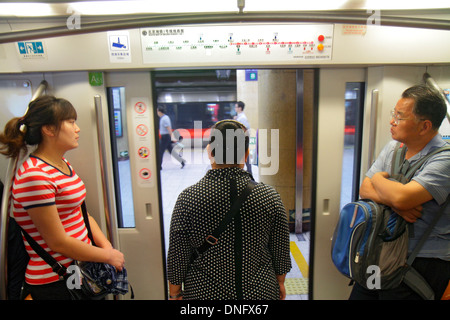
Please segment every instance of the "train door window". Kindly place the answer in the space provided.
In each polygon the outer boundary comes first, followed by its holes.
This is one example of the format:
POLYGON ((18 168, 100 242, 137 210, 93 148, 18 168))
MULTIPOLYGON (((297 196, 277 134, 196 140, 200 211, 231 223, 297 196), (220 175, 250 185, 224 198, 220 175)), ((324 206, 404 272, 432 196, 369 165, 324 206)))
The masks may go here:
POLYGON ((129 145, 126 126, 125 87, 112 87, 108 89, 108 109, 110 125, 111 146, 113 163, 114 179, 114 185, 116 197, 117 219, 119 228, 134 228, 135 224, 133 198, 129 154, 129 145))
POLYGON ((341 208, 347 203, 358 199, 359 195, 360 168, 361 156, 362 120, 364 101, 364 92, 365 84, 362 82, 346 82, 345 101, 345 127, 343 160, 342 171, 341 194, 341 208))

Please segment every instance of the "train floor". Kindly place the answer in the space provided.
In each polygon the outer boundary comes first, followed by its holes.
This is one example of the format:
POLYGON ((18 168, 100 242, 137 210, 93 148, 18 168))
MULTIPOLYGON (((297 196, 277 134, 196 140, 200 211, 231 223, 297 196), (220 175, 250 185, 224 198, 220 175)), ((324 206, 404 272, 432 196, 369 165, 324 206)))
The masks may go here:
MULTIPOLYGON (((161 183, 163 207, 165 242, 167 251, 171 215, 178 195, 182 191, 187 187, 197 182, 210 168, 210 166, 207 160, 199 161, 204 155, 202 150, 192 151, 194 152, 184 151, 183 158, 186 159, 186 164, 183 169, 179 163, 166 152, 163 159, 163 163, 161 173, 161 183)), ((308 278, 310 243, 310 232, 298 234, 290 233, 292 267, 291 271, 287 274, 285 283, 287 294, 287 300, 304 300, 308 299, 308 278)), ((252 168, 254 179, 258 182, 258 167, 253 165, 252 168)))

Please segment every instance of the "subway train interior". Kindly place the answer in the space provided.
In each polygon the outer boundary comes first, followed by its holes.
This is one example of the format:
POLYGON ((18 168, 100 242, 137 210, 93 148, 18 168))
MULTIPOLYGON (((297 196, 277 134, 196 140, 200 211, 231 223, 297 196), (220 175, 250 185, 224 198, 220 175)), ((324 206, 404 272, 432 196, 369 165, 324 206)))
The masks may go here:
MULTIPOLYGON (((40 94, 47 93, 72 101, 78 113, 77 123, 81 130, 79 147, 65 154, 87 186, 87 208, 115 247, 124 253, 128 275, 136 300, 168 300, 166 261, 171 214, 179 192, 199 180, 211 166, 204 149, 210 127, 219 120, 234 118, 236 101, 243 101, 250 126, 250 156, 254 180, 274 186, 283 200, 290 228, 292 270, 286 277, 287 300, 346 300, 350 292, 349 280, 338 272, 331 261, 331 240, 341 206, 358 198, 359 186, 373 160, 390 139, 390 113, 405 88, 420 83, 438 88, 449 100, 450 80, 450 7, 442 1, 275 1, 241 0, 211 1, 30 1, 0 2, 0 126, 2 131, 9 118, 23 116, 29 102, 40 94), (159 171, 159 120, 156 109, 160 104, 166 107, 174 128, 181 139, 174 149, 187 161, 183 169, 166 151, 159 171)), ((2 200, 1 225, 0 298, 6 301, 6 262, 9 189, 17 163, 0 155, 0 178, 5 186, 2 200)), ((445 139, 450 139, 449 113, 439 131, 445 139)), ((132 299, 128 293, 119 299, 132 299)))

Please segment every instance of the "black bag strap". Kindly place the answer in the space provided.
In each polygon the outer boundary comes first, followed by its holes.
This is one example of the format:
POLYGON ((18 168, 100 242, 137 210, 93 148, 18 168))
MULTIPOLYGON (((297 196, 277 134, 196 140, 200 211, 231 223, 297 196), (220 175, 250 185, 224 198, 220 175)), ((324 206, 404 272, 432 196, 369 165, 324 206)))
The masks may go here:
POLYGON ((62 279, 66 273, 67 270, 66 267, 61 264, 55 259, 45 250, 21 227, 22 231, 23 234, 29 244, 38 255, 52 268, 53 272, 54 272, 62 279))
POLYGON ((438 212, 434 217, 432 221, 424 233, 415 247, 413 251, 410 255, 407 260, 407 265, 411 266, 418 253, 425 242, 429 236, 433 228, 443 214, 444 211, 450 200, 450 195, 448 195, 446 200, 440 208, 438 212))
POLYGON ((90 226, 89 218, 86 207, 85 201, 83 201, 82 205, 81 203, 81 208, 85 224, 88 232, 88 236, 91 241, 93 246, 96 246, 92 233, 90 226))
MULTIPOLYGON (((61 264, 54 258, 35 241, 22 227, 20 227, 24 236, 29 244, 36 253, 48 264, 49 264, 53 271, 62 279, 67 272, 67 268, 61 264)), ((95 245, 90 227, 89 220, 84 200, 81 206, 83 216, 88 233, 88 236, 91 240, 94 246, 95 245)))
POLYGON ((219 225, 211 234, 206 237, 204 243, 196 250, 198 254, 201 254, 214 245, 216 245, 219 237, 226 228, 229 223, 238 212, 242 204, 250 194, 254 188, 258 184, 254 181, 250 180, 244 190, 236 200, 233 204, 231 208, 219 225))

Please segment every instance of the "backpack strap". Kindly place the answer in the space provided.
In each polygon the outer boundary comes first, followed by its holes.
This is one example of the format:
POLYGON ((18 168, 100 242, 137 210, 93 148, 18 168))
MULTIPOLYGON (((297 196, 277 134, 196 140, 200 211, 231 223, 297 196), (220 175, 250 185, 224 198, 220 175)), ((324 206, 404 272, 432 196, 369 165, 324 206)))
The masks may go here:
POLYGON ((209 235, 205 239, 204 243, 199 247, 196 250, 198 254, 201 254, 214 245, 217 245, 218 239, 221 234, 226 228, 229 223, 238 212, 242 204, 250 194, 256 185, 257 184, 254 180, 250 180, 247 185, 247 186, 244 190, 236 200, 229 211, 216 229, 209 235))
POLYGON ((450 200, 450 195, 448 195, 446 200, 437 213, 430 224, 427 228, 417 244, 413 251, 408 258, 406 262, 406 267, 403 282, 415 292, 419 295, 426 300, 435 300, 435 294, 433 290, 428 283, 421 274, 416 271, 412 266, 412 264, 423 245, 429 236, 433 228, 437 222, 443 214, 444 210, 448 204, 450 200))
MULTIPOLYGON (((401 172, 401 168, 404 161, 407 149, 403 143, 397 143, 392 157, 391 168, 391 177, 401 172)), ((435 149, 417 161, 413 165, 409 167, 405 175, 406 181, 410 181, 415 173, 423 164, 427 160, 432 156, 438 153, 446 150, 450 150, 450 144, 445 145, 435 149)))
POLYGON ((448 204, 450 200, 450 195, 448 195, 446 200, 440 208, 436 215, 434 217, 432 221, 425 231, 413 251, 410 255, 407 260, 407 265, 411 266, 415 258, 423 245, 429 236, 433 228, 443 214, 444 210, 448 204))
MULTIPOLYGON (((406 152, 406 148, 403 143, 397 143, 393 154, 391 166, 391 177, 396 180, 405 183, 409 182, 412 178, 417 170, 422 167, 425 162, 432 156, 438 153, 446 150, 450 150, 450 145, 446 143, 443 147, 436 148, 423 157, 416 161, 413 165, 409 166, 405 173, 402 170, 402 164, 403 164, 406 152)), ((406 223, 410 233, 410 237, 412 237, 414 233, 414 225, 411 223, 406 223)), ((415 257, 412 257, 411 264, 415 257)), ((431 226, 430 233, 431 231, 433 226, 431 226)), ((403 223, 405 222, 402 220, 400 221, 403 223)), ((427 239, 423 239, 423 243, 424 241, 427 239)))
POLYGON ((430 152, 425 156, 420 159, 410 167, 406 174, 406 177, 408 181, 412 179, 412 177, 417 170, 422 166, 424 162, 430 158, 432 156, 436 154, 446 150, 450 150, 450 145, 446 144, 446 145, 439 148, 434 149, 432 152, 430 152))
POLYGON ((406 150, 408 148, 405 148, 403 143, 398 142, 395 147, 392 159, 391 170, 390 176, 394 176, 395 174, 399 174, 403 162, 405 158, 406 150))

